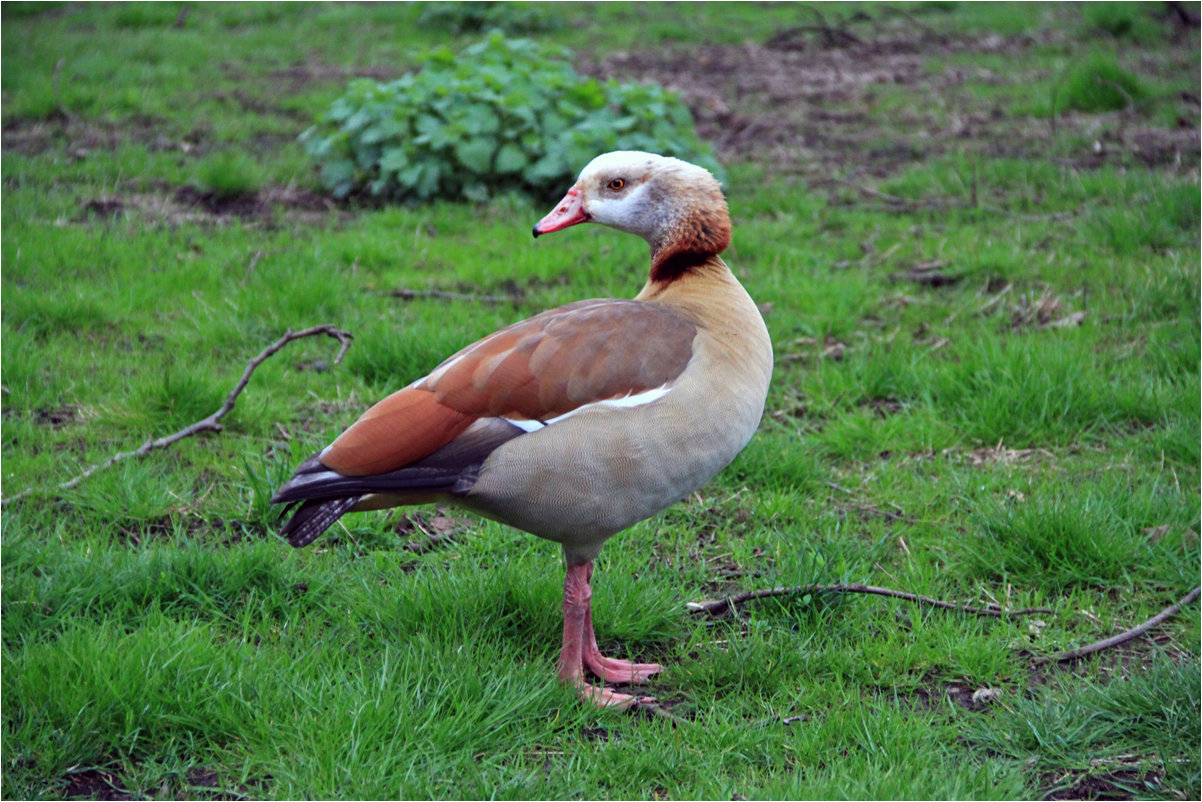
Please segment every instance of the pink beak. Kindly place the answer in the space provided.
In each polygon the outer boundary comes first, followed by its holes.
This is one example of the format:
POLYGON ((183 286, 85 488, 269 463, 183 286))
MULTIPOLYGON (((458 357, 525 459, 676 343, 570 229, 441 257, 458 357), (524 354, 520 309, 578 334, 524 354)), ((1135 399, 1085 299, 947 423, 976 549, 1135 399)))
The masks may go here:
POLYGON ((533 235, 536 239, 540 234, 555 232, 571 226, 589 221, 590 217, 583 209, 583 198, 580 190, 572 188, 568 192, 564 199, 557 204, 554 210, 547 215, 533 227, 533 235))

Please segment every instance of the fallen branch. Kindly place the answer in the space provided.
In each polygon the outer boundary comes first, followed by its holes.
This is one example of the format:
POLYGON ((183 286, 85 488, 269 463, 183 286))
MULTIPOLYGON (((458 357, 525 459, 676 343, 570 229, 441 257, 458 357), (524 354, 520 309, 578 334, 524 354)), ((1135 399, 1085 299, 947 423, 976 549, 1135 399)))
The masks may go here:
MULTIPOLYGON (((311 336, 326 335, 339 340, 341 348, 333 364, 338 364, 350 346, 353 335, 343 331, 330 324, 322 324, 295 333, 290 329, 279 339, 250 360, 240 379, 218 410, 207 417, 171 434, 158 439, 149 438, 136 450, 117 453, 103 462, 93 466, 71 479, 57 485, 58 490, 67 490, 75 487, 94 474, 132 457, 142 457, 156 450, 164 449, 181 440, 206 431, 220 432, 222 428, 218 421, 232 410, 238 397, 246 387, 255 369, 291 341, 311 336)), ((0 505, 6 506, 33 493, 35 488, 30 488, 0 501, 0 505)))
POLYGON ((1181 600, 1139 625, 1115 636, 1088 645, 1078 649, 1054 654, 1038 658, 1033 661, 1036 665, 1075 659, 1117 646, 1142 635, 1177 614, 1187 605, 1197 599, 1202 591, 1202 585, 1195 588, 1181 600))
POLYGON ((1049 608, 1029 608, 1018 610, 1009 610, 993 604, 983 606, 963 605, 939 600, 922 595, 862 584, 840 583, 830 585, 814 584, 749 591, 722 599, 687 603, 685 607, 694 612, 703 612, 712 616, 719 616, 736 609, 740 605, 753 600, 771 597, 787 596, 808 593, 858 593, 885 596, 983 616, 996 617, 1027 615, 1037 613, 1052 613, 1049 608))

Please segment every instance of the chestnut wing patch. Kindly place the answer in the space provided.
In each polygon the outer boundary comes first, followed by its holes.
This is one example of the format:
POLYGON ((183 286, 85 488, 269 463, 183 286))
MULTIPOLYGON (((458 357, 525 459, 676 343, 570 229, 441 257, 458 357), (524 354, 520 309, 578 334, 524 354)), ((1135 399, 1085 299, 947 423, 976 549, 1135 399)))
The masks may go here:
POLYGON ((696 326, 666 307, 653 302, 605 299, 576 302, 521 321, 473 344, 442 363, 428 377, 393 394, 372 407, 319 456, 322 465, 346 476, 362 476, 398 470, 428 457, 457 439, 479 418, 503 417, 517 421, 549 421, 588 404, 630 397, 671 386, 692 358, 696 326))
POLYGON ((691 360, 696 326, 662 305, 643 301, 605 300, 580 302, 519 322, 475 344, 443 364, 415 387, 432 391, 440 403, 463 414, 545 421, 565 414, 587 404, 630 396, 671 385, 691 360))

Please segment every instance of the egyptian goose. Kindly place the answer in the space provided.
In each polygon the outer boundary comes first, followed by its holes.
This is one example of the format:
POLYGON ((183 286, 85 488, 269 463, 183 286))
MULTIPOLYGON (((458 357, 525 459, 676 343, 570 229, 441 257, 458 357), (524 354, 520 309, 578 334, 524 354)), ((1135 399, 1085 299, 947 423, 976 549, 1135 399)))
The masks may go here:
POLYGON ((742 451, 759 425, 773 366, 772 342, 755 303, 719 256, 730 243, 730 220, 721 187, 708 171, 684 161, 643 152, 612 152, 593 159, 561 202, 532 229, 535 237, 590 221, 644 237, 651 247, 650 278, 636 298, 580 300, 513 324, 461 350, 424 377, 375 404, 329 446, 302 463, 271 501, 300 505, 281 531, 295 548, 309 544, 344 513, 431 502, 449 502, 562 545, 566 560, 563 646, 558 662, 559 678, 597 706, 633 704, 635 697, 585 683, 584 669, 611 683, 642 683, 663 667, 607 658, 598 649, 591 616, 593 562, 609 537, 691 495, 742 451))

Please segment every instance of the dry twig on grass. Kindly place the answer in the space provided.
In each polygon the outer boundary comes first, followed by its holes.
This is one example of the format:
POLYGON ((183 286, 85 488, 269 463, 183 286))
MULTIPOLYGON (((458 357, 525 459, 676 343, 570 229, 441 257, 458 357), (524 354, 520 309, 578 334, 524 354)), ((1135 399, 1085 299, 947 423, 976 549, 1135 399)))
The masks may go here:
POLYGON ((1075 650, 1053 654, 1035 659, 1035 665, 1075 659, 1120 645, 1149 631, 1180 612, 1182 608, 1196 600, 1202 590, 1202 585, 1195 588, 1181 600, 1141 624, 1115 636, 1093 643, 1075 650))
MULTIPOLYGON (((218 410, 209 416, 174 433, 158 439, 147 438, 146 442, 136 450, 118 453, 69 480, 56 485, 58 490, 72 489, 94 474, 126 459, 145 456, 155 450, 164 449, 179 441, 205 431, 221 432, 222 428, 218 421, 233 409, 237 399, 247 385, 255 369, 291 341, 317 335, 326 335, 337 339, 342 346, 333 364, 338 364, 350 346, 353 335, 337 328, 331 324, 321 324, 295 333, 289 328, 280 339, 270 345, 249 361, 240 379, 218 410)), ((33 487, 15 495, 1 500, 0 504, 6 506, 35 492, 33 487)))
POLYGON ((776 588, 745 592, 722 599, 687 603, 685 607, 694 612, 701 612, 717 617, 734 610, 740 605, 756 599, 811 593, 857 593, 883 596, 936 606, 940 608, 970 613, 981 616, 996 617, 1027 615, 1037 613, 1052 613, 1049 608, 1029 608, 1018 610, 1011 610, 992 604, 982 606, 964 605, 938 600, 927 596, 868 585, 849 583, 829 584, 831 585, 815 584, 776 588))

